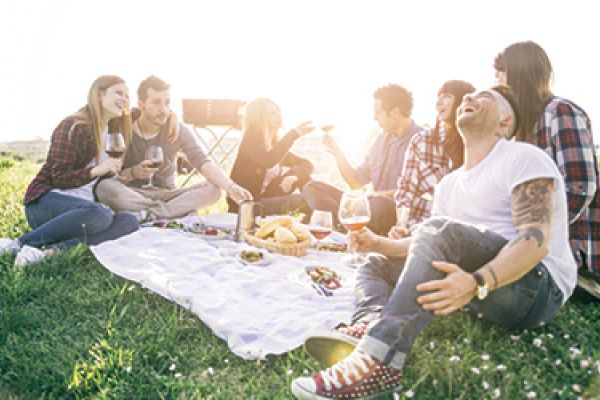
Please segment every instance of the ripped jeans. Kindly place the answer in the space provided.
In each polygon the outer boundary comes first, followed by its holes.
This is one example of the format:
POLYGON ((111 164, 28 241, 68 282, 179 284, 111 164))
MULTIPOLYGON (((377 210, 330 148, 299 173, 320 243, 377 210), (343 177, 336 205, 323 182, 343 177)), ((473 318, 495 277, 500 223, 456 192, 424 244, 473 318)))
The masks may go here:
MULTIPOLYGON (((401 371, 407 354, 417 337, 435 318, 432 312, 423 310, 416 300, 422 293, 416 291, 416 285, 428 281, 441 279, 446 275, 432 267, 432 261, 445 261, 459 265, 466 271, 473 272, 494 258, 507 242, 503 237, 491 231, 450 219, 435 217, 426 221, 415 231, 407 259, 391 259, 375 254, 359 269, 356 284, 357 304, 352 323, 369 322, 369 329, 359 344, 358 349, 401 371)), ((544 265, 540 262, 519 280, 491 292, 485 300, 473 299, 467 306, 470 313, 486 321, 516 329, 531 329, 551 320, 556 316, 563 302, 563 295, 544 265)))

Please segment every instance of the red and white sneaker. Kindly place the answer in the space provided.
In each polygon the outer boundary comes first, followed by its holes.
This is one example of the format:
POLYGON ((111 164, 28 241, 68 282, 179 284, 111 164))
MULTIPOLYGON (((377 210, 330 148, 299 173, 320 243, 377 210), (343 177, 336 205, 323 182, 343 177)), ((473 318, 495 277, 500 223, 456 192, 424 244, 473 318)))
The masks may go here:
POLYGON ((398 389, 400 385, 401 372, 385 365, 365 353, 355 350, 350 356, 331 367, 311 377, 301 377, 292 381, 291 388, 292 394, 298 399, 314 400, 337 399, 370 399, 383 394, 390 393, 398 389))
POLYGON ((367 330, 367 324, 363 323, 355 325, 340 327, 333 330, 321 330, 311 333, 311 335, 305 339, 304 348, 308 354, 322 365, 328 367, 333 365, 342 360, 352 353, 359 341, 365 334, 367 330))

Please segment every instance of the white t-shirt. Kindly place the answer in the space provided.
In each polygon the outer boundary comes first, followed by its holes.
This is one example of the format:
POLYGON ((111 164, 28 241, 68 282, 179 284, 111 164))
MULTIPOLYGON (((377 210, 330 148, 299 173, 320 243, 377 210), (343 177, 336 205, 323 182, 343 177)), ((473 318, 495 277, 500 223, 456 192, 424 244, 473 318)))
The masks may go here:
MULTIPOLYGON (((72 188, 66 189, 53 189, 52 192, 61 193, 59 194, 67 195, 86 200, 93 202, 95 201, 93 193, 93 188, 98 178, 94 178, 93 180, 79 187, 72 188)), ((95 156, 88 164, 86 167, 94 167, 97 165, 95 156)), ((100 162, 102 162, 108 158, 107 152, 102 151, 101 156, 100 162)), ((104 132, 104 141, 106 141, 107 129, 104 132)))
POLYGON ((519 142, 510 142, 502 139, 480 163, 467 171, 462 167, 443 178, 436 187, 433 208, 433 215, 445 216, 475 225, 481 225, 509 240, 513 239, 517 234, 516 228, 513 222, 511 210, 511 195, 514 188, 521 183, 540 178, 553 178, 555 183, 554 200, 554 211, 552 217, 552 227, 549 244, 549 254, 542 260, 555 282, 563 293, 565 302, 573 292, 577 277, 577 267, 568 242, 568 218, 566 194, 564 181, 554 161, 540 149, 530 144, 519 142))

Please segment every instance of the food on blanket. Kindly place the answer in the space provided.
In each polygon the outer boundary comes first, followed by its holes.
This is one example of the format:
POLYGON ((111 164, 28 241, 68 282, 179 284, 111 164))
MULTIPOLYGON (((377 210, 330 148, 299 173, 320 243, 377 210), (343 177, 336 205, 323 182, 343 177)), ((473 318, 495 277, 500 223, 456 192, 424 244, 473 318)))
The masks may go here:
POLYGON ((326 289, 334 290, 341 287, 341 277, 334 271, 324 266, 317 266, 314 268, 307 268, 307 273, 313 282, 323 285, 326 289))
POLYGON ((321 242, 316 244, 316 249, 321 251, 340 252, 345 252, 347 247, 347 245, 343 243, 325 243, 321 242))
POLYGON ((180 229, 184 228, 184 225, 182 223, 175 221, 169 221, 165 226, 165 228, 176 229, 180 229))
POLYGON ((286 227, 280 226, 275 229, 274 236, 275 240, 277 243, 286 244, 294 244, 298 242, 296 235, 289 229, 286 227))
POLYGON ((275 232, 278 227, 289 227, 292 223, 294 219, 290 216, 278 216, 268 220, 268 221, 264 223, 256 233, 256 237, 260 238, 264 238, 271 234, 275 232))
POLYGON ((240 253, 240 257, 245 261, 251 263, 257 262, 263 260, 264 256, 261 251, 248 250, 244 250, 240 253))
POLYGON ((309 229, 306 226, 296 222, 294 222, 289 228, 290 230, 295 236, 298 240, 299 241, 309 240, 311 234, 309 229))

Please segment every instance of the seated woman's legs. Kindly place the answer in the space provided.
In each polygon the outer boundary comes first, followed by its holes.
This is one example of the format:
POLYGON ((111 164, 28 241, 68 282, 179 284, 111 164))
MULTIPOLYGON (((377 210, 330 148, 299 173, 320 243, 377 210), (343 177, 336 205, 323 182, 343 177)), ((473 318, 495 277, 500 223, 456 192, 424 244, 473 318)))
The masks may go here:
POLYGON ((267 215, 278 214, 287 214, 293 212, 302 212, 306 217, 306 219, 310 217, 310 209, 306 203, 302 195, 297 193, 287 195, 271 197, 264 197, 257 200, 265 207, 265 212, 267 215))
POLYGON ((34 247, 40 247, 46 245, 54 245, 58 247, 67 247, 79 243, 97 244, 94 236, 109 229, 113 223, 113 213, 109 208, 101 204, 78 198, 53 192, 48 192, 36 201, 27 205, 25 209, 29 225, 33 230, 19 239, 22 244, 34 247))
POLYGON ((302 189, 302 194, 306 203, 311 210, 315 210, 330 211, 332 214, 334 227, 339 227, 338 211, 340 200, 343 193, 342 191, 332 186, 322 182, 316 181, 309 181, 302 189))
POLYGON ((368 226, 374 233, 383 236, 387 236, 388 233, 392 226, 396 225, 396 210, 394 200, 389 197, 381 195, 374 195, 369 196, 369 200, 371 215, 371 219, 368 226))

